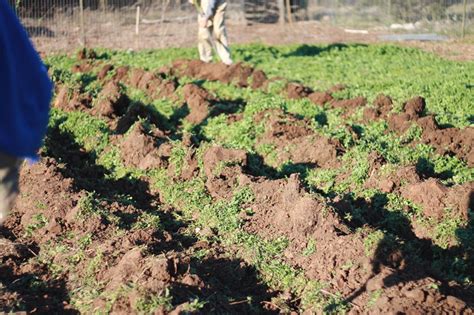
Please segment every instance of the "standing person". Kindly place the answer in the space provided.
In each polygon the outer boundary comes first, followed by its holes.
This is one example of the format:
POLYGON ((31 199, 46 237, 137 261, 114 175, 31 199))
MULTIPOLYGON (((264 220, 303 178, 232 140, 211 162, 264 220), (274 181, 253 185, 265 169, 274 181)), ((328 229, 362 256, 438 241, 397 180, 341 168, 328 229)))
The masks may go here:
POLYGON ((215 47, 217 53, 221 60, 224 64, 231 65, 232 61, 226 33, 225 20, 225 12, 227 5, 226 0, 189 0, 190 3, 195 5, 198 9, 198 24, 199 28, 198 33, 198 48, 201 60, 207 63, 212 61, 212 48, 215 47))
POLYGON ((49 112, 49 105, 52 94, 52 84, 48 77, 47 70, 32 45, 27 34, 7 1, 0 0, 0 225, 3 223, 18 192, 19 167, 23 159, 35 159, 47 127, 49 112))

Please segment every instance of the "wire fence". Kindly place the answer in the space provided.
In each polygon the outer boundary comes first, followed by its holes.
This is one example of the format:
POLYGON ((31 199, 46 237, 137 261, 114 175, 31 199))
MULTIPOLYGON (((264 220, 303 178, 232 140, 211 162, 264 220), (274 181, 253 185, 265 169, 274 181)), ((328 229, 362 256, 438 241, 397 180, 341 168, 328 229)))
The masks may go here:
MULTIPOLYGON (((194 38, 196 18, 195 8, 186 0, 9 0, 35 43, 48 46, 47 50, 70 50, 85 45, 115 48, 136 48, 163 47, 177 45, 185 45, 194 38)), ((460 37, 465 34, 473 34, 474 8, 474 0, 234 0, 228 0, 227 21, 234 25, 244 25, 264 23, 297 23, 301 21, 310 21, 328 26, 345 28, 354 31, 374 30, 380 33, 399 33, 403 32, 418 33, 434 32, 452 37, 460 37)))

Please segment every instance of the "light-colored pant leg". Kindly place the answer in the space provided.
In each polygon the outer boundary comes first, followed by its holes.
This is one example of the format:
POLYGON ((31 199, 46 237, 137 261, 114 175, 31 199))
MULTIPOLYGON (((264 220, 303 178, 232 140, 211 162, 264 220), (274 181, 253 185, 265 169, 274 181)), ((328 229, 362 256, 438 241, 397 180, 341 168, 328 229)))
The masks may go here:
POLYGON ((0 152, 0 225, 4 222, 18 193, 19 169, 21 163, 21 159, 20 159, 6 155, 0 152))
POLYGON ((212 32, 212 27, 203 28, 199 27, 198 28, 198 47, 200 58, 201 61, 206 62, 211 62, 212 60, 212 37, 211 30, 212 32))
POLYGON ((228 65, 232 64, 232 62, 227 36, 225 24, 225 11, 228 4, 224 2, 223 4, 219 5, 214 16, 212 25, 213 29, 213 33, 215 46, 217 53, 220 58, 222 62, 228 65))

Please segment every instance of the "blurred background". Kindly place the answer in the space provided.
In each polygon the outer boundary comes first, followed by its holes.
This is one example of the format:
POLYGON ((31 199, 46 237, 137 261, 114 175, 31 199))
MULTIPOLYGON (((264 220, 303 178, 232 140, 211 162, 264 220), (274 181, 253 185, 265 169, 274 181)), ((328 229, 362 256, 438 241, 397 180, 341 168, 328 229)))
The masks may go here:
MULTIPOLYGON (((261 42, 267 44, 308 43, 317 42, 399 40, 443 40, 473 36, 474 0, 228 0, 227 22, 231 43, 261 42)), ((186 0, 9 0, 39 49, 47 52, 72 50, 84 45, 88 46, 124 49, 134 49, 176 47, 186 47, 194 44, 197 30, 196 23, 196 9, 186 0)))

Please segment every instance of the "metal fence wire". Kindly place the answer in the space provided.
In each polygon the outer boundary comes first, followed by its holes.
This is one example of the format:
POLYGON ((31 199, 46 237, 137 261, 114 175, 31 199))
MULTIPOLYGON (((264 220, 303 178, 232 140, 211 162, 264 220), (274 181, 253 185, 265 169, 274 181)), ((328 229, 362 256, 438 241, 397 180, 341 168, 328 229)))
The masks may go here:
MULTIPOLYGON (((124 43, 139 48, 141 44, 136 42, 138 37, 143 41, 152 40, 154 47, 171 46, 176 36, 186 38, 193 29, 187 25, 196 21, 196 13, 194 7, 185 0, 8 0, 35 42, 47 43, 51 50, 70 50, 85 44, 112 48, 117 47, 124 48, 124 43)), ((465 32, 472 34, 474 17, 474 0, 228 0, 227 15, 230 23, 238 24, 261 23, 284 23, 302 21, 315 21, 319 23, 348 28, 366 29, 373 28, 390 32, 422 32, 431 31, 460 38, 465 32)))

